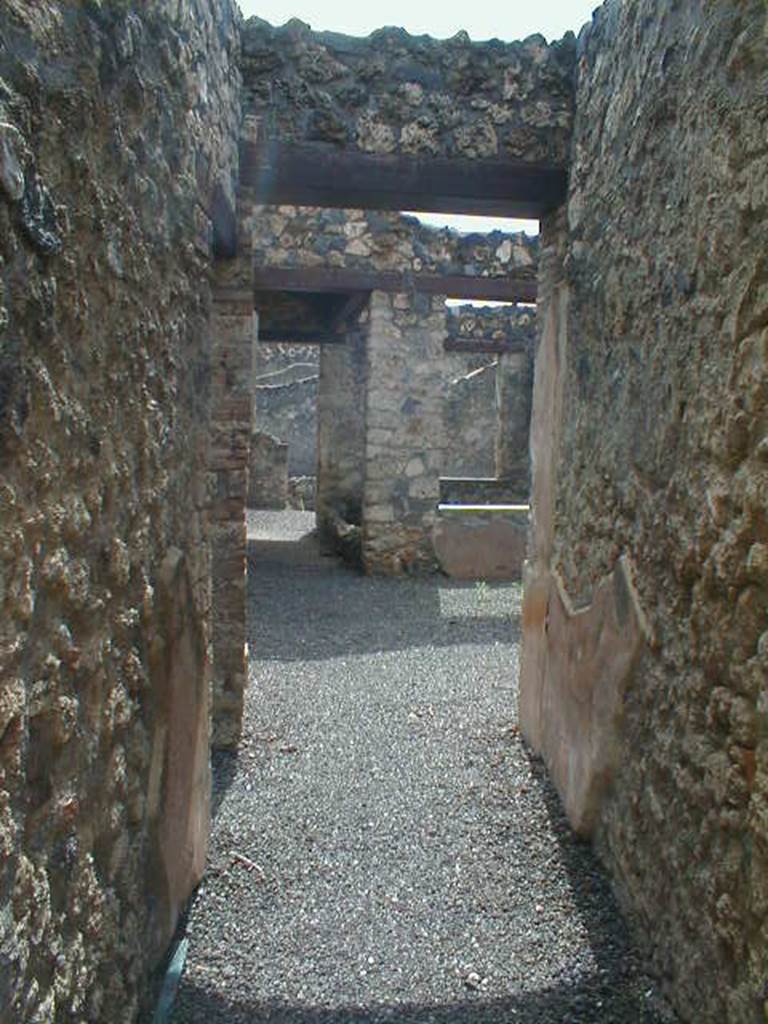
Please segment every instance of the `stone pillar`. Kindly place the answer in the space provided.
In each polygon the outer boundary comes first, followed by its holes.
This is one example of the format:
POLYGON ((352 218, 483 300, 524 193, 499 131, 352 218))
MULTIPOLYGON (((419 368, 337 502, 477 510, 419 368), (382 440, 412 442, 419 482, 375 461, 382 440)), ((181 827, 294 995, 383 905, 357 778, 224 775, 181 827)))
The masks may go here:
POLYGON ((529 442, 532 396, 532 354, 528 351, 505 354, 499 358, 496 374, 497 431, 496 438, 496 477, 508 483, 510 492, 517 501, 528 502, 530 492, 530 465, 529 442))
POLYGON ((396 574, 434 570, 436 565, 431 536, 437 516, 440 489, 439 480, 446 450, 443 423, 444 396, 441 366, 445 333, 445 297, 403 293, 390 295, 375 291, 372 295, 368 342, 368 366, 366 391, 365 474, 363 510, 363 561, 366 572, 396 574))
POLYGON ((321 347, 317 410, 318 452, 317 481, 317 523, 320 533, 333 536, 336 516, 353 525, 361 525, 365 456, 365 425, 366 329, 348 333, 344 344, 326 345, 321 347))
POLYGON ((210 458, 212 575, 213 579, 213 699, 212 744, 214 748, 235 748, 240 737, 244 692, 247 676, 246 615, 246 532, 245 509, 248 482, 251 424, 253 360, 257 326, 252 287, 239 289, 221 288, 216 295, 212 322, 213 342, 212 414, 210 458))

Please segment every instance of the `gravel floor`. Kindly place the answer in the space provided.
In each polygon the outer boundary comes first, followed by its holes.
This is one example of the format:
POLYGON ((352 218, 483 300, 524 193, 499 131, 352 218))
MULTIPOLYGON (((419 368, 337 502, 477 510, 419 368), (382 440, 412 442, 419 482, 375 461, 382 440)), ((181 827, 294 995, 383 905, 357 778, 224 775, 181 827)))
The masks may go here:
POLYGON ((433 1022, 463 1024, 577 1022, 659 1022, 669 1017, 629 945, 607 885, 588 847, 572 839, 539 763, 530 757, 517 734, 515 681, 518 669, 520 587, 513 585, 457 585, 444 582, 365 579, 319 553, 310 535, 311 514, 251 514, 250 599, 252 657, 245 737, 238 758, 216 757, 215 816, 210 866, 189 919, 190 953, 173 1016, 174 1024, 433 1022))

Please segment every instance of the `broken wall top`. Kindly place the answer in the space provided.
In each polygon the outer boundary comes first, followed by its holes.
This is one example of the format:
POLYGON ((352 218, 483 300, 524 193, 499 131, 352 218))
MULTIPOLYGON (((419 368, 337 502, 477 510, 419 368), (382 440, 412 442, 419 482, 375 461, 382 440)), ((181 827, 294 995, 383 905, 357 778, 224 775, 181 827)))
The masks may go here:
POLYGON ((472 42, 464 32, 442 42, 426 36, 413 37, 402 29, 384 28, 363 39, 335 33, 316 33, 296 19, 277 29, 254 17, 244 25, 242 68, 245 84, 245 109, 252 113, 269 112, 272 130, 284 140, 296 142, 318 141, 371 153, 397 153, 477 159, 506 158, 565 166, 572 123, 575 41, 572 34, 550 45, 538 34, 520 42, 472 42))
POLYGON ((500 352, 513 351, 533 352, 536 310, 531 307, 511 305, 492 307, 462 305, 446 307, 446 346, 448 350, 471 352, 476 345, 478 351, 490 351, 495 344, 500 352))
POLYGON ((297 269, 324 268, 364 271, 387 271, 502 278, 512 273, 518 278, 536 280, 539 246, 538 237, 519 232, 461 233, 447 228, 439 229, 420 223, 417 218, 390 211, 367 211, 285 206, 252 208, 245 217, 245 233, 251 241, 256 266, 297 269))

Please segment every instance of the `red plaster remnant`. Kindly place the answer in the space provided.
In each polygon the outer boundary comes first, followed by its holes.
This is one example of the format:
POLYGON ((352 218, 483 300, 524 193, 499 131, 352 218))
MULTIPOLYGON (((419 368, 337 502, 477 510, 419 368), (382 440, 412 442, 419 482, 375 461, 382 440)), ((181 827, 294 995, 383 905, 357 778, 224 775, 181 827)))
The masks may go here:
POLYGON ((173 934, 181 910, 190 892, 201 879, 207 854, 210 817, 209 714, 209 687, 208 666, 198 625, 191 614, 191 588, 186 561, 180 550, 170 549, 158 576, 158 595, 166 627, 165 642, 160 646, 153 670, 153 681, 157 698, 157 720, 153 745, 148 812, 157 824, 157 862, 156 883, 162 907, 156 922, 158 951, 164 949, 173 934), (199 665, 206 665, 206 671, 200 672, 199 665))
POLYGON ((619 760, 623 697, 650 631, 638 601, 629 560, 624 556, 597 586, 591 605, 575 610, 558 574, 545 570, 527 580, 523 612, 524 643, 527 655, 521 676, 520 723, 525 738, 544 757, 575 832, 589 837, 595 829, 604 793, 619 760))

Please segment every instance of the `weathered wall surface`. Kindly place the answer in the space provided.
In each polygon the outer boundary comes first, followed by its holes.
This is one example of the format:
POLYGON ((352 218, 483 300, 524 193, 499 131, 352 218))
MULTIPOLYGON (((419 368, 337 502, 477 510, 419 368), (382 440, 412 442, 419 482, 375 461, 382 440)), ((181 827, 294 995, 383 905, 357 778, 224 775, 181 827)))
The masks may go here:
POLYGON ((445 463, 441 470, 441 476, 494 478, 497 419, 496 386, 499 357, 469 355, 461 353, 445 353, 443 357, 442 374, 445 393, 444 425, 445 431, 445 463))
POLYGON ((253 421, 255 429, 270 433, 288 445, 288 472, 290 476, 315 476, 317 460, 317 401, 319 370, 319 350, 317 346, 277 345, 257 345, 256 352, 253 421))
POLYGON ((528 350, 503 356, 500 360, 496 383, 496 403, 498 411, 496 425, 495 452, 496 456, 495 475, 499 480, 506 481, 516 500, 527 501, 530 493, 530 458, 529 445, 532 404, 533 362, 533 345, 528 350))
POLYGON ((439 498, 439 477, 444 458, 443 394, 435 379, 435 368, 443 352, 445 314, 444 297, 374 292, 371 301, 367 349, 365 468, 363 514, 363 562, 367 571, 397 575, 434 569, 435 561, 430 537, 439 498))
POLYGON ((239 79, 235 67, 238 13, 229 2, 62 5, 39 0, 33 4, 5 3, 0 10, 0 598, 0 1018, 3 1024, 37 1021, 133 1021, 148 965, 165 948, 180 904, 201 872, 207 838, 210 599, 206 535, 211 222, 213 196, 232 195, 239 113, 239 79))
POLYGON ((383 29, 362 40, 334 33, 312 33, 308 26, 295 19, 277 29, 254 17, 245 24, 243 69, 250 111, 269 111, 269 129, 283 141, 300 142, 315 141, 375 154, 389 153, 474 159, 508 157, 535 162, 566 164, 572 115, 573 36, 549 46, 541 35, 516 43, 472 42, 464 32, 447 41, 410 36, 401 29, 383 29))
POLYGON ((286 509, 288 500, 288 445, 266 432, 253 431, 250 441, 249 475, 247 507, 251 509, 286 509))
POLYGON ((319 530, 333 540, 338 530, 337 517, 349 524, 359 526, 362 518, 363 488, 365 473, 365 395, 367 364, 366 360, 368 313, 366 309, 358 332, 350 332, 344 344, 324 346, 321 351, 317 414, 318 422, 317 519, 319 530))
POLYGON ((463 346, 470 354, 448 353, 443 357, 444 367, 441 371, 446 381, 446 461, 442 476, 474 476, 506 480, 508 492, 518 500, 527 500, 529 489, 529 433, 532 397, 533 358, 536 321, 535 309, 524 306, 505 305, 497 307, 449 306, 446 319, 446 347, 463 346), (510 348, 493 357, 473 355, 470 348, 487 344, 510 348), (470 369, 456 373, 461 364, 470 369))
POLYGON ((244 228, 251 238, 256 266, 303 268, 324 267, 359 271, 410 271, 421 273, 491 277, 502 277, 512 274, 519 279, 536 279, 539 238, 520 232, 460 233, 448 228, 436 229, 397 212, 309 207, 252 205, 244 214, 244 228))
MULTIPOLYGON (((633 605, 647 617, 647 637, 619 708, 602 705, 604 735, 615 745, 593 826, 624 903, 685 1021, 744 1024, 763 1019, 768 950, 768 615, 768 152, 768 14, 763 0, 716 4, 635 1, 607 4, 582 40, 573 163, 561 284, 555 286, 542 341, 562 379, 563 416, 537 458, 536 475, 554 463, 550 530, 544 501, 535 554, 540 571, 555 570, 575 607, 611 600, 626 668, 633 605), (620 555, 630 572, 623 584, 615 579, 620 555)), ((576 659, 590 657, 595 626, 575 642, 591 611, 571 608, 569 624, 549 619, 549 647, 537 647, 552 686, 560 678, 559 700, 579 701, 576 659), (563 665, 552 637, 560 629, 574 641, 563 665)), ((525 603, 529 630, 534 628, 546 597, 530 587, 525 603)))
POLYGON ((292 476, 314 475, 316 468, 316 455, 317 435, 316 414, 319 373, 282 383, 257 383, 254 389, 254 422, 283 440, 287 446, 287 471, 292 476))
POLYGON ((253 360, 258 327, 250 288, 238 289, 232 282, 241 284, 252 276, 246 248, 244 244, 238 258, 217 265, 214 292, 214 313, 211 323, 212 346, 211 417, 209 460, 210 523, 213 611, 213 666, 212 745, 218 749, 234 749, 240 737, 243 705, 242 700, 247 678, 246 603, 247 576, 246 569, 247 538, 245 512, 247 498, 252 420, 253 360))

